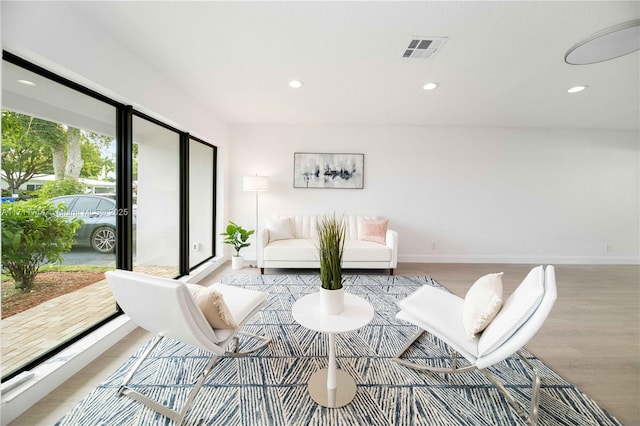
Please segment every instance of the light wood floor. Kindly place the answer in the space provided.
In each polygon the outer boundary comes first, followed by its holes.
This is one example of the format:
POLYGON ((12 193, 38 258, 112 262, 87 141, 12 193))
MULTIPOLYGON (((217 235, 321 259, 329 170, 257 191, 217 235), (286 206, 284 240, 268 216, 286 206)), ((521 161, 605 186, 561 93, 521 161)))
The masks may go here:
MULTIPOLYGON (((625 425, 640 425, 640 266, 590 265, 557 265, 556 272, 559 297, 550 316, 536 336, 527 346, 529 350, 566 379, 588 395, 625 425)), ((67 412, 120 365, 152 336, 139 328, 14 421, 11 425, 51 425, 67 412)), ((487 273, 504 271, 503 281, 505 295, 509 295, 534 265, 460 264, 401 264, 396 271, 396 275, 428 275, 462 298, 471 284, 479 277, 487 273)), ((235 272, 227 265, 206 278, 203 283, 216 282, 222 275, 258 273, 255 269, 246 268, 235 272)), ((293 271, 267 269, 267 273, 285 273, 293 271)))

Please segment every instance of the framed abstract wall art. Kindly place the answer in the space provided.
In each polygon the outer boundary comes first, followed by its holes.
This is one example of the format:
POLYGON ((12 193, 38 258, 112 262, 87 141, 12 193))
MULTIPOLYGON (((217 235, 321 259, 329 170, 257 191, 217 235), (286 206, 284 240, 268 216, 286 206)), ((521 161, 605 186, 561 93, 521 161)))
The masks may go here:
POLYGON ((294 153, 294 188, 327 188, 350 189, 362 189, 364 181, 364 154, 342 153, 294 153))

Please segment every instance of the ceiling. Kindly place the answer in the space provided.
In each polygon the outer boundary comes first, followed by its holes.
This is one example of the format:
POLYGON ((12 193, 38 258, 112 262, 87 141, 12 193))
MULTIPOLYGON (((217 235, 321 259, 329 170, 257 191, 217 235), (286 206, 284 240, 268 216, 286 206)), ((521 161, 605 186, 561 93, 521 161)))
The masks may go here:
POLYGON ((73 8, 127 46, 142 59, 229 123, 439 126, 591 128, 639 129, 640 118, 640 52, 592 65, 568 65, 563 61, 566 51, 581 40, 605 28, 640 17, 639 1, 489 2, 200 2, 70 2, 73 8), (431 59, 401 58, 411 36, 448 37, 442 49, 431 59), (589 85, 589 90, 575 94, 566 93, 574 85, 589 85), (301 89, 291 89, 287 83, 294 78, 305 82, 301 89), (432 80, 440 85, 436 90, 424 91, 421 87, 432 80))

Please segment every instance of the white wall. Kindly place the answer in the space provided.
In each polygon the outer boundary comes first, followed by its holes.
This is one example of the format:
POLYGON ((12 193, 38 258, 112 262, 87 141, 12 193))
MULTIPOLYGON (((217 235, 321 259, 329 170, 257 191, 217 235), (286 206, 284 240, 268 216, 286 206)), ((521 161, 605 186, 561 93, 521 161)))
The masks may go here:
MULTIPOLYGON (((390 219, 390 226, 400 234, 400 261, 429 262, 639 263, 640 141, 637 131, 560 130, 460 128, 277 126, 239 125, 233 127, 230 170, 231 219, 252 228, 255 220, 253 193, 242 192, 242 176, 258 173, 270 176, 270 191, 260 194, 260 219, 279 213, 319 213, 376 214, 390 219), (365 154, 365 187, 361 190, 300 189, 293 187, 293 152, 348 152, 365 154)), ((256 255, 251 246, 243 253, 249 258, 256 255)))

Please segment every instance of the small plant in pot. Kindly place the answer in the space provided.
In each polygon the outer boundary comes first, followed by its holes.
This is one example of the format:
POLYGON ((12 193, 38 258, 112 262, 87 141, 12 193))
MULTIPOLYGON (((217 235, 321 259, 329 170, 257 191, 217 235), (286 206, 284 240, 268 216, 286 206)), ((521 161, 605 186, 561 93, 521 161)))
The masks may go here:
POLYGON ((344 221, 336 219, 335 215, 326 217, 318 224, 318 248, 320 263, 320 270, 321 288, 320 292, 321 310, 325 313, 331 315, 337 315, 343 312, 344 306, 344 293, 342 271, 342 261, 346 236, 346 226, 344 221))
POLYGON ((242 269, 243 265, 243 258, 240 254, 240 249, 251 246, 247 241, 254 232, 254 230, 246 230, 230 220, 225 232, 220 234, 221 236, 225 237, 224 243, 234 246, 235 254, 232 258, 232 269, 242 269))

